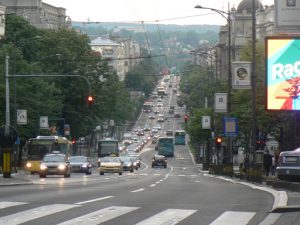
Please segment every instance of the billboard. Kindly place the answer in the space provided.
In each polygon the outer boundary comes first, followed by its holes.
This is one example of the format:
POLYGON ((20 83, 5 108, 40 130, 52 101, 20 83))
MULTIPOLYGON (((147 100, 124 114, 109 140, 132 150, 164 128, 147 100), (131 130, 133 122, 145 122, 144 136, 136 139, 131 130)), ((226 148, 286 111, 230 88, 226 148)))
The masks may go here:
POLYGON ((275 16, 277 28, 284 28, 292 26, 295 27, 299 27, 300 25, 300 19, 299 15, 300 11, 300 0, 275 0, 275 16))
POLYGON ((267 110, 300 110, 300 37, 268 37, 265 39, 266 43, 266 79, 267 101, 267 110))

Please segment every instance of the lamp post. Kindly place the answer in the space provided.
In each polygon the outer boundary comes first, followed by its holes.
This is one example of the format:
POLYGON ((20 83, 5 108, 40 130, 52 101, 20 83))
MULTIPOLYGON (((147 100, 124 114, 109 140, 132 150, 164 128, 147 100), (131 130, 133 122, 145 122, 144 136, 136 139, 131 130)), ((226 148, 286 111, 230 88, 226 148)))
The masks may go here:
MULTIPOLYGON (((224 18, 227 20, 228 28, 228 44, 227 58, 228 67, 227 65, 228 81, 228 99, 227 112, 230 113, 231 113, 231 108, 232 104, 231 100, 232 84, 232 80, 231 61, 231 22, 232 22, 230 10, 229 5, 228 3, 228 12, 223 11, 218 9, 207 7, 203 7, 199 5, 197 5, 193 8, 201 9, 205 9, 213 11, 219 14, 224 18)), ((232 151, 231 136, 228 136, 228 148, 229 150, 227 154, 227 160, 224 162, 226 163, 227 162, 232 163, 232 151)))
POLYGON ((197 5, 193 8, 201 9, 205 9, 213 11, 219 14, 224 18, 227 20, 228 26, 228 52, 227 50, 228 57, 227 61, 228 65, 227 67, 228 75, 228 111, 230 114, 231 110, 231 98, 232 80, 231 61, 231 24, 232 20, 231 19, 231 15, 230 10, 228 5, 228 12, 223 11, 218 9, 206 7, 203 7, 199 5, 197 5))

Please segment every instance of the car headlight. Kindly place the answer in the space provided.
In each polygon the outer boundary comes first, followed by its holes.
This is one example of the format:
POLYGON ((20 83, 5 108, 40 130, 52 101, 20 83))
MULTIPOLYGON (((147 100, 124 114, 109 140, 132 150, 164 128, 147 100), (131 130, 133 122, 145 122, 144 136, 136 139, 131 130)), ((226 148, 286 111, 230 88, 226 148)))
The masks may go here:
POLYGON ((65 170, 66 166, 62 164, 61 163, 58 167, 59 170, 65 170))
POLYGON ((82 164, 82 167, 85 168, 87 167, 87 164, 82 164))
POLYGON ((26 162, 26 167, 29 168, 33 167, 32 166, 32 165, 29 161, 27 164, 26 162))
POLYGON ((41 170, 46 170, 47 168, 47 166, 43 164, 41 164, 40 167, 41 170))

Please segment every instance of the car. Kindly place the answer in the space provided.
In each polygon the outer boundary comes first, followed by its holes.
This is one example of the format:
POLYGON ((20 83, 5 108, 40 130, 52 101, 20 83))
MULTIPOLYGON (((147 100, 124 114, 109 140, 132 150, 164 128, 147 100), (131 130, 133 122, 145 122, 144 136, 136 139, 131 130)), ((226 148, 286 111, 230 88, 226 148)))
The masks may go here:
POLYGON ((151 130, 152 134, 154 134, 158 133, 158 129, 156 128, 152 128, 151 130))
POLYGON ((151 114, 147 117, 150 119, 155 119, 156 118, 155 115, 151 114))
POLYGON ((159 131, 163 128, 158 124, 154 126, 153 129, 157 129, 159 131))
POLYGON ((137 135, 140 136, 144 136, 144 129, 140 129, 137 131, 137 135))
POLYGON ((158 108, 155 108, 153 112, 156 114, 160 114, 158 113, 160 112, 158 108))
POLYGON ((157 102, 162 102, 162 100, 163 99, 159 98, 158 97, 157 102))
POLYGON ((52 154, 47 154, 44 156, 42 161, 40 165, 40 170, 39 174, 40 178, 45 178, 49 175, 64 175, 64 177, 70 177, 71 175, 71 171, 68 159, 66 155, 58 153, 50 153, 52 154))
POLYGON ((158 114, 157 118, 157 122, 164 122, 165 120, 164 115, 162 114, 158 114))
POLYGON ((159 103, 161 102, 157 103, 157 105, 155 106, 159 107, 163 107, 163 103, 159 103))
POLYGON ((73 156, 69 158, 71 172, 75 172, 84 173, 87 175, 90 175, 92 172, 92 164, 88 159, 86 156, 73 156))
POLYGON ((144 131, 151 131, 151 128, 149 124, 145 124, 144 129, 144 131))
POLYGON ((151 162, 151 167, 153 168, 159 166, 161 166, 165 168, 167 167, 167 160, 165 156, 161 155, 154 155, 154 156, 151 162))
POLYGON ((136 155, 133 155, 129 156, 133 163, 134 168, 137 170, 141 167, 141 159, 136 155))
POLYGON ((135 167, 133 161, 130 157, 126 156, 120 156, 120 158, 123 163, 123 171, 130 171, 131 173, 134 172, 135 167))
POLYGON ((152 144, 158 143, 157 142, 159 137, 160 136, 156 135, 152 137, 152 144))
POLYGON ((173 136, 173 131, 171 130, 167 130, 166 132, 166 136, 173 136))
POLYGON ((179 111, 175 111, 174 114, 175 119, 176 118, 180 118, 181 116, 180 112, 179 111))
POLYGON ((278 161, 278 165, 276 169, 277 178, 281 180, 290 181, 300 181, 300 147, 296 149, 291 151, 284 151, 280 153, 278 161))
POLYGON ((105 157, 100 159, 100 164, 99 171, 100 175, 104 175, 104 173, 119 173, 117 174, 122 175, 123 171, 123 163, 119 157, 105 157))

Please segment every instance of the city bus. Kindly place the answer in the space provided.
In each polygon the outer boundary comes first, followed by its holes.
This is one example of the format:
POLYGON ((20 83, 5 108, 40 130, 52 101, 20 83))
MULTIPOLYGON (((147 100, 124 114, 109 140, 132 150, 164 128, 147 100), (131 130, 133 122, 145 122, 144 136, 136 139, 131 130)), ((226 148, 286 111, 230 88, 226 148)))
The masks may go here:
POLYGON ((57 136, 38 136, 35 138, 30 138, 26 144, 25 145, 23 151, 23 159, 25 162, 25 170, 31 173, 31 174, 38 173, 39 173, 40 169, 40 163, 45 155, 49 153, 53 153, 54 152, 64 154, 68 157, 72 155, 72 142, 66 138, 65 137, 57 136))
POLYGON ((151 112, 152 111, 153 103, 151 102, 145 102, 143 105, 143 111, 147 113, 151 112))
POLYGON ((186 143, 185 138, 186 134, 184 130, 176 130, 174 134, 175 145, 185 145, 186 143))
POLYGON ((108 139, 98 140, 98 158, 100 158, 108 156, 119 156, 119 145, 117 140, 111 140, 113 139, 106 140, 108 139))
POLYGON ((167 157, 173 157, 174 155, 174 138, 172 137, 161 137, 158 139, 157 146, 158 154, 167 157))

